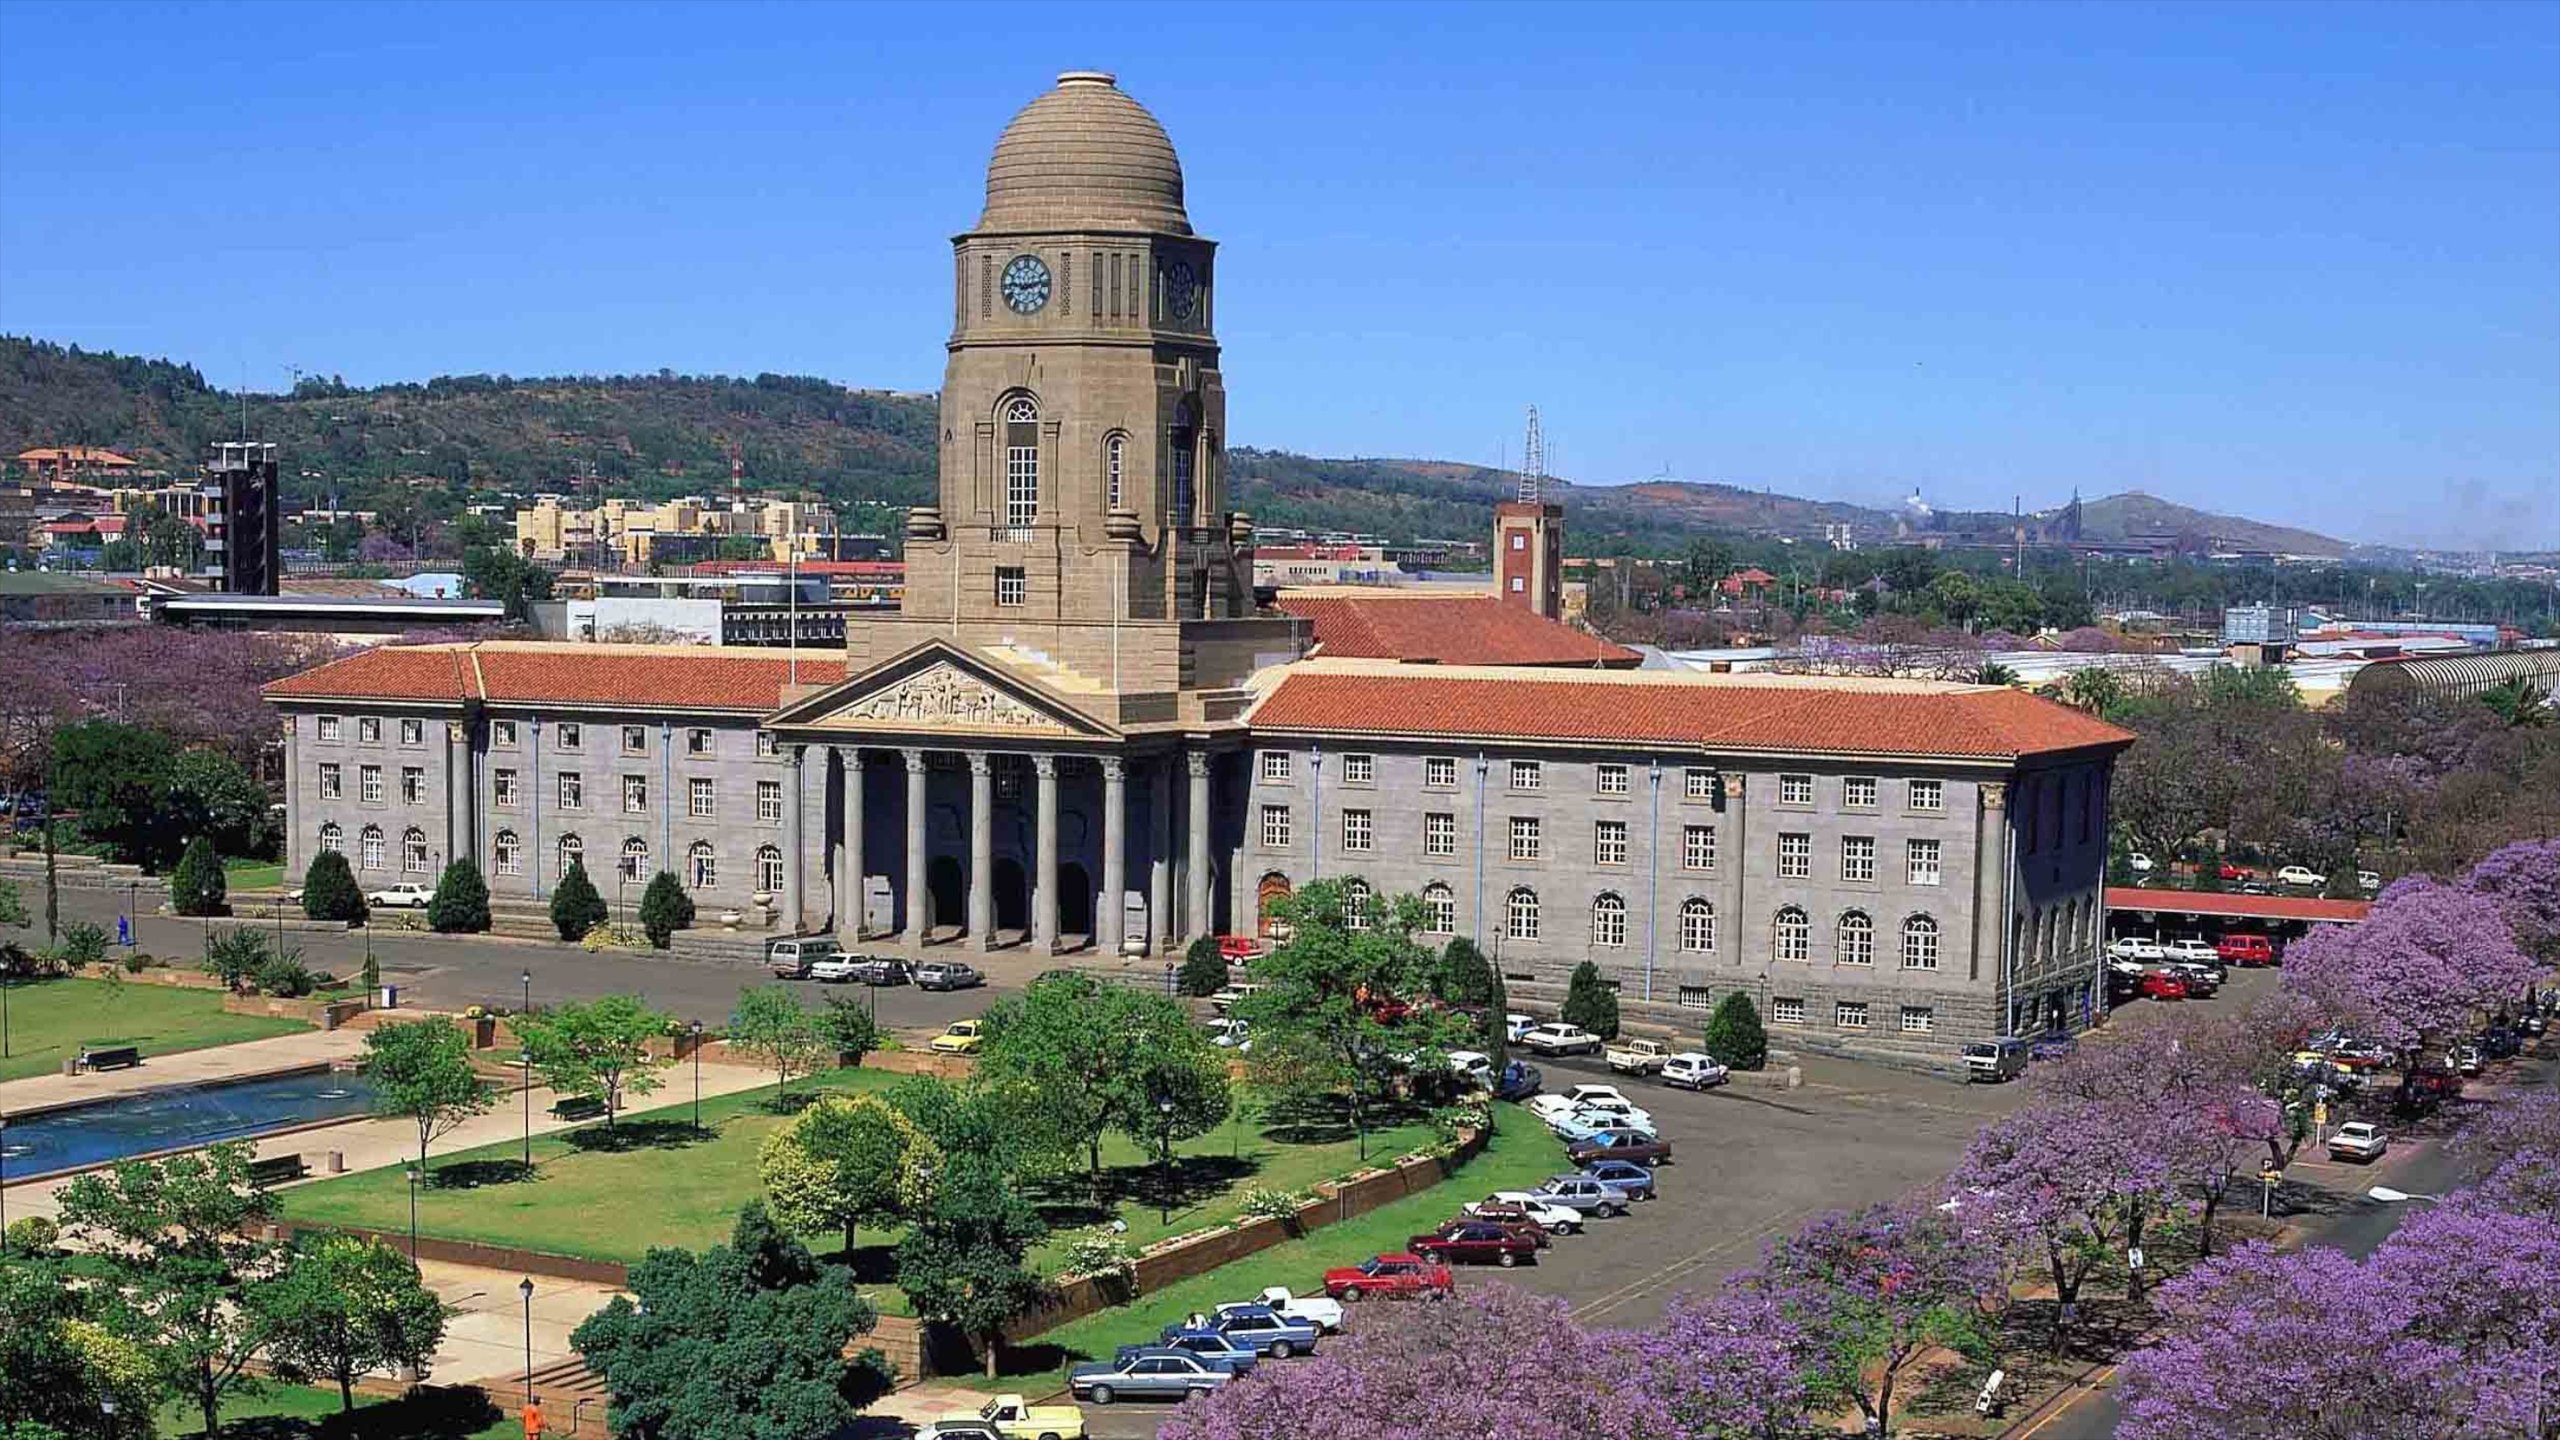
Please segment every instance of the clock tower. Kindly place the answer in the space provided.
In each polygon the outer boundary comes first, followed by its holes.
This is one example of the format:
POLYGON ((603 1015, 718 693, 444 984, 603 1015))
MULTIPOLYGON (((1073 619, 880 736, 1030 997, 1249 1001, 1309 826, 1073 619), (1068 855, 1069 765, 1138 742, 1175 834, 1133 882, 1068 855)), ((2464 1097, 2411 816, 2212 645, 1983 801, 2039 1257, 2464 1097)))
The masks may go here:
MULTIPOLYGON (((927 627, 933 634, 1030 652, 1118 692, 1229 683, 1234 676, 1191 672, 1218 649, 1201 627, 1253 623, 1249 518, 1227 510, 1224 395, 1214 323, 1218 292, 1214 244, 1195 233, 1185 210, 1181 165, 1161 125, 1105 72, 1075 71, 1027 105, 1002 132, 987 172, 984 208, 974 227, 953 239, 954 312, 940 412, 938 502, 909 512, 902 624, 855 627, 854 660, 883 658, 927 627)), ((1244 664, 1271 647, 1263 635, 1244 664)))

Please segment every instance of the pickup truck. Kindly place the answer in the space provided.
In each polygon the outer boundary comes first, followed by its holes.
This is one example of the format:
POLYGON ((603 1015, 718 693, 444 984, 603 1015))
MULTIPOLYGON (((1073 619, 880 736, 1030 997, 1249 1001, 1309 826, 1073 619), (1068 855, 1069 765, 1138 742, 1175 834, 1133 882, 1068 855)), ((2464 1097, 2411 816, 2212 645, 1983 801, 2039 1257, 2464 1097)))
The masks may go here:
POLYGON ((1609 1044, 1604 1051, 1606 1063, 1612 1071, 1637 1075, 1658 1074, 1671 1053, 1669 1046, 1657 1040, 1623 1038, 1609 1044))
POLYGON ((1265 1307, 1286 1318, 1313 1324, 1325 1333, 1339 1333, 1344 1323, 1344 1308, 1338 1301, 1323 1295, 1297 1296, 1284 1286, 1277 1285, 1264 1288, 1252 1302, 1232 1302, 1218 1307, 1217 1314, 1221 1315, 1249 1304, 1265 1307))
POLYGON ((974 1421, 992 1426, 1007 1440, 1082 1440, 1087 1431, 1081 1410, 1072 1405, 1030 1405, 1020 1394, 999 1394, 975 1412, 956 1412, 936 1418, 935 1424, 974 1421))

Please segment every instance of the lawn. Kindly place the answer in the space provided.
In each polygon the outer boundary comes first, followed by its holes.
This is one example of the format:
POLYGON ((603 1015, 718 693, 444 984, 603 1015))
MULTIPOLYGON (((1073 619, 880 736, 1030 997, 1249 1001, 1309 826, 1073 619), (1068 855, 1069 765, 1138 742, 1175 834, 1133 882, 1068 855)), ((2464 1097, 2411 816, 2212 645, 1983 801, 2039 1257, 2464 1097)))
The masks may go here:
POLYGON ((140 982, 117 984, 96 980, 46 979, 17 981, 8 987, 9 1053, 0 1063, 0 1080, 58 1072, 83 1044, 108 1043, 139 1045, 146 1058, 298 1032, 310 1028, 297 1020, 224 1013, 220 991, 187 989, 140 982))
MULTIPOLYGON (((267 1383, 257 1394, 229 1396, 221 1409, 225 1440, 521 1440, 522 1428, 478 1391, 423 1387, 398 1400, 358 1395, 355 1415, 341 1419, 341 1401, 334 1388, 267 1383)), ((158 1433, 172 1438, 202 1435, 201 1414, 190 1401, 163 1405, 156 1416, 158 1433)))
MULTIPOLYGON (((436 1182, 422 1189, 417 1210, 421 1234, 631 1263, 656 1246, 705 1247, 727 1237, 738 1207, 761 1192, 756 1155, 765 1138, 787 1121, 768 1108, 769 1089, 706 1100, 702 1109, 707 1137, 692 1132, 690 1100, 622 1118, 618 1136, 598 1124, 534 1140, 535 1179, 520 1179, 520 1141, 434 1158, 436 1182)), ((1245 1119, 1173 1148, 1176 1165, 1170 1187, 1153 1155, 1114 1135, 1104 1145, 1106 1204, 1096 1207, 1081 1172, 1044 1184, 1034 1194, 1057 1233, 1034 1260, 1052 1270, 1072 1230, 1118 1217, 1132 1246, 1234 1219, 1247 1188, 1299 1191, 1362 1166, 1356 1140, 1332 1130, 1265 1129, 1261 1119, 1245 1119)), ((402 1172, 392 1167, 288 1190, 281 1195, 288 1219, 401 1231, 408 1225, 409 1191, 402 1172)), ((902 1312, 905 1299, 894 1289, 895 1228, 862 1231, 850 1263, 883 1308, 902 1312)), ((1374 1132, 1367 1153, 1382 1160, 1425 1147, 1437 1136, 1424 1121, 1374 1132)), ((818 1085, 837 1090, 882 1090, 901 1077, 856 1068, 821 1076, 818 1085)), ((820 1255, 842 1254, 840 1234, 805 1236, 820 1255)))
POLYGON ((1070 1365, 1109 1356, 1120 1344, 1153 1340, 1167 1324, 1227 1302, 1250 1298, 1269 1285, 1284 1285, 1301 1294, 1315 1292, 1323 1270, 1403 1248, 1411 1235, 1433 1228, 1456 1213, 1461 1203, 1502 1189, 1528 1189, 1566 1168, 1560 1142, 1517 1106, 1501 1105, 1497 1131, 1479 1156, 1433 1190, 1398 1200, 1351 1221, 1322 1227, 1212 1271, 1054 1329, 1007 1353, 1002 1378, 951 1377, 955 1383, 1038 1394, 1063 1384, 1070 1365))
POLYGON ((225 860, 225 876, 227 889, 234 892, 245 890, 280 887, 283 883, 284 866, 279 862, 233 858, 225 860))

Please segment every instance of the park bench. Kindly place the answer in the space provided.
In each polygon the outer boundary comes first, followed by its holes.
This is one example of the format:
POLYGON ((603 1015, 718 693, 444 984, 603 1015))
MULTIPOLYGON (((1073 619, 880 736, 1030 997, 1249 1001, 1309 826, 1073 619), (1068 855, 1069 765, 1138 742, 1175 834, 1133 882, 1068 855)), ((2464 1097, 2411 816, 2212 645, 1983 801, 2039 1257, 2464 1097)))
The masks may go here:
POLYGON ((139 1067, 142 1058, 138 1045, 119 1046, 83 1047, 78 1057, 78 1068, 88 1071, 139 1067))
POLYGON ((601 1099, 593 1096, 573 1096, 560 1099, 551 1108, 554 1117, 563 1120, 582 1120, 602 1117, 605 1113, 605 1105, 601 1099))
POLYGON ((309 1173, 303 1156, 298 1152, 255 1159, 249 1167, 249 1178, 252 1185, 262 1187, 303 1178, 309 1173))

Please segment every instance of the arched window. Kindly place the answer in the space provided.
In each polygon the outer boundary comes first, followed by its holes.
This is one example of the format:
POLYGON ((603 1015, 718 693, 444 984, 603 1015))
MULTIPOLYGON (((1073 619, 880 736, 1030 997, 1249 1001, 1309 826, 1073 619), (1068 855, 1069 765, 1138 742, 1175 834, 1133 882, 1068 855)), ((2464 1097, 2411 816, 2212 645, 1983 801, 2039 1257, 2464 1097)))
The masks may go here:
POLYGON ((1168 456, 1170 468, 1172 522, 1179 527, 1194 524, 1195 492, 1195 450, 1198 422, 1197 409, 1187 396, 1178 405, 1168 437, 1168 456))
POLYGON ((320 850, 324 852, 342 853, 344 848, 344 836, 343 827, 335 821, 322 824, 319 833, 318 842, 320 850))
POLYGON ((648 844, 644 838, 630 837, 622 844, 619 862, 621 879, 640 882, 649 876, 650 853, 648 844))
POLYGON ((1014 395, 1003 407, 1006 482, 1005 523, 1010 530, 1032 526, 1037 521, 1039 482, 1039 413, 1037 403, 1028 396, 1014 395))
POLYGON ((759 847, 756 853, 757 885, 759 891, 769 894, 778 894, 784 887, 783 855, 779 847, 769 844, 759 847))
POLYGON ((1801 907, 1787 906, 1778 911, 1774 923, 1774 938, 1775 958, 1784 961, 1806 961, 1809 957, 1810 918, 1801 907))
POLYGON ((1371 886, 1362 879, 1352 878, 1344 881, 1341 893, 1344 925, 1347 930, 1361 932, 1369 929, 1372 921, 1374 898, 1371 886))
POLYGON ((404 832, 402 868, 405 873, 424 873, 429 870, 431 862, 427 839, 422 829, 412 827, 404 832))
POLYGON ((1714 911, 1710 902, 1702 898, 1691 897, 1682 903, 1679 919, 1679 949, 1685 952, 1710 953, 1715 949, 1714 911))
POLYGON ((560 836, 557 842, 557 875, 564 878, 573 867, 582 867, 583 857, 583 843, 581 838, 574 834, 560 836))
POLYGON ((1534 891, 1526 887, 1518 887, 1509 892, 1506 902, 1506 937, 1513 940, 1537 940, 1539 931, 1539 900, 1534 891))
POLYGON ((687 856, 687 875, 690 888, 701 890, 713 888, 717 882, 717 863, 715 848, 708 841, 697 841, 690 845, 687 856))
POLYGON ((1106 496, 1108 508, 1115 511, 1124 507, 1124 475, 1126 436, 1115 433, 1107 439, 1105 450, 1106 496))
POLYGON ((1453 893, 1448 886, 1434 882, 1422 892, 1423 926, 1426 933, 1448 935, 1455 933, 1455 905, 1453 893))
POLYGON ((1938 968, 1939 926, 1933 918, 1925 915, 1915 915, 1906 919, 1902 928, 1902 965, 1908 969, 1934 970, 1938 968))
POLYGON ((1844 965, 1872 966, 1874 955, 1873 921, 1865 912, 1851 910, 1840 917, 1837 930, 1838 963, 1844 965))
POLYGON ((500 830, 494 835, 492 847, 493 861, 496 873, 503 875, 515 875, 521 872, 521 849, 518 835, 513 830, 500 830))
POLYGON ((1623 947, 1626 942, 1626 908, 1624 900, 1614 893, 1603 893, 1594 899, 1592 914, 1592 945, 1600 947, 1623 947))
POLYGON ((379 871, 386 868, 385 835, 379 826, 367 825, 360 834, 360 868, 369 871, 379 871))

